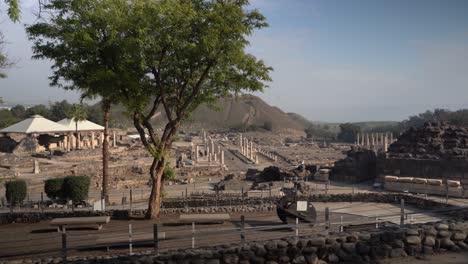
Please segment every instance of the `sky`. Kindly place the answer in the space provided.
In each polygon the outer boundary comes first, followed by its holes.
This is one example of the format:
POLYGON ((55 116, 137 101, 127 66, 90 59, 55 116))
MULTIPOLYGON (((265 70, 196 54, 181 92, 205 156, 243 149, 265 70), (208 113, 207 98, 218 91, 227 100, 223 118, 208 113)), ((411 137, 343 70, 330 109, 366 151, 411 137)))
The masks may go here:
MULTIPOLYGON (((271 76, 273 80, 265 91, 258 95, 268 103, 279 107, 287 112, 296 112, 313 121, 346 122, 388 120, 398 121, 429 109, 444 108, 455 110, 468 107, 468 1, 460 0, 251 0, 251 8, 257 8, 265 15, 270 26, 255 33, 249 38, 251 44, 247 50, 274 68, 271 76)), ((13 24, 6 19, 4 3, 0 3, 0 29, 9 41, 7 48, 8 54, 17 61, 17 66, 9 71, 9 79, 0 80, 0 95, 9 102, 40 103, 65 99, 76 102, 78 94, 49 86, 50 62, 31 60, 31 44, 25 35, 23 25, 33 23, 35 0, 23 0, 22 24, 13 24)))

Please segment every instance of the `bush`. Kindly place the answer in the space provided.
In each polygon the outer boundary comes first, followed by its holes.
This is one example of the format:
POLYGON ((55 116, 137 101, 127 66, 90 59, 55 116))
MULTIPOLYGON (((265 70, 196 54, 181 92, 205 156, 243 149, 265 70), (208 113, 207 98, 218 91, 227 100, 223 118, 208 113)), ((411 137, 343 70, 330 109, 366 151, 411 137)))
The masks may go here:
POLYGON ((65 198, 62 191, 64 180, 64 178, 57 178, 53 179, 49 179, 44 182, 44 191, 46 194, 48 198, 53 199, 61 198, 65 198))
POLYGON ((10 181, 5 183, 5 195, 8 202, 13 205, 21 204, 24 200, 26 197, 27 191, 26 182, 23 180, 17 180, 13 181, 10 181))
POLYGON ((175 174, 175 170, 172 168, 171 168, 169 164, 167 164, 164 170, 163 175, 163 179, 166 180, 174 180, 176 175, 175 174))
POLYGON ((62 190, 66 197, 76 203, 87 199, 90 183, 90 178, 87 176, 69 176, 64 178, 63 186, 62 190))

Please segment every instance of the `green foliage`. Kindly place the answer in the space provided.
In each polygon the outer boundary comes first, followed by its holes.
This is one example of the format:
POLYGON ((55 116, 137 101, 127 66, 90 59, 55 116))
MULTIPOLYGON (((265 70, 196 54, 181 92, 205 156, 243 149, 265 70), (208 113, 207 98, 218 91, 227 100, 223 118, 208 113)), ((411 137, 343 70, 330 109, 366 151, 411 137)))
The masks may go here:
POLYGON ((449 124, 460 126, 468 126, 468 109, 463 109, 455 111, 452 111, 444 109, 436 109, 433 111, 428 111, 410 117, 402 122, 402 128, 407 129, 410 127, 417 127, 422 126, 426 122, 445 122, 449 124))
POLYGON ((23 180, 13 180, 15 181, 10 181, 5 183, 5 195, 8 202, 13 205, 17 205, 22 203, 26 197, 27 193, 27 189, 26 182, 23 180))
POLYGON ((50 118, 51 113, 49 108, 45 105, 41 104, 30 107, 26 111, 25 117, 27 118, 30 117, 34 115, 40 115, 46 118, 50 118))
POLYGON ((334 139, 336 134, 335 133, 330 127, 330 125, 326 124, 320 125, 322 124, 310 124, 305 130, 305 131, 307 138, 311 139, 320 140, 330 140, 334 139))
POLYGON ((63 187, 63 192, 65 197, 75 202, 79 202, 87 199, 89 190, 90 182, 90 178, 87 176, 68 176, 64 178, 63 187))
POLYGON ((338 135, 338 139, 345 142, 352 143, 356 140, 357 136, 357 134, 361 132, 361 128, 357 125, 350 123, 342 123, 344 124, 340 124, 340 131, 338 135))
POLYGON ((12 65, 11 61, 8 59, 4 50, 4 46, 6 45, 6 41, 5 40, 2 32, 0 32, 0 79, 8 77, 4 71, 6 69, 10 68, 12 65))
POLYGON ((87 115, 86 108, 81 104, 73 104, 73 105, 70 110, 67 114, 68 118, 71 118, 75 124, 76 131, 78 131, 78 123, 87 119, 87 115))
POLYGON ((54 104, 50 104, 50 114, 49 118, 54 121, 58 121, 63 119, 69 117, 69 114, 73 112, 74 108, 73 109, 74 105, 70 104, 65 100, 61 100, 63 101, 52 103, 54 104))
POLYGON ((171 180, 175 179, 176 175, 175 170, 168 165, 170 164, 167 164, 164 170, 163 175, 163 179, 166 180, 171 180))
POLYGON ((49 179, 44 181, 44 191, 49 199, 66 198, 64 195, 63 188, 64 178, 56 178, 52 179, 49 179))
POLYGON ((0 129, 11 125, 21 120, 21 119, 16 118, 11 112, 11 111, 5 109, 1 109, 0 112, 0 129))
POLYGON ((19 21, 20 17, 20 13, 19 2, 18 0, 5 0, 5 2, 8 6, 8 8, 7 12, 10 19, 14 22, 15 22, 19 21))

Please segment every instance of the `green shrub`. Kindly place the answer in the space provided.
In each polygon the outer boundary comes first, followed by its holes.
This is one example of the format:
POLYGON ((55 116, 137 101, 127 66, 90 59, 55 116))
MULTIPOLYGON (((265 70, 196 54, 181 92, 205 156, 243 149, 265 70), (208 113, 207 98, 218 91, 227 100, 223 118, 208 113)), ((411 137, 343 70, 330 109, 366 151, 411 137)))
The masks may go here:
POLYGON ((44 191, 49 199, 65 198, 62 191, 64 180, 64 178, 56 178, 52 179, 49 179, 44 182, 44 191))
POLYGON ((175 179, 175 170, 168 165, 170 164, 167 164, 163 172, 163 179, 166 180, 171 180, 175 179))
POLYGON ((79 202, 87 199, 90 183, 90 178, 87 176, 69 176, 64 178, 63 186, 62 191, 64 192, 64 196, 74 202, 79 202))
POLYGON ((10 181, 5 183, 5 195, 7 199, 8 202, 13 205, 21 204, 24 200, 26 198, 27 190, 26 182, 23 180, 13 180, 15 181, 10 181))

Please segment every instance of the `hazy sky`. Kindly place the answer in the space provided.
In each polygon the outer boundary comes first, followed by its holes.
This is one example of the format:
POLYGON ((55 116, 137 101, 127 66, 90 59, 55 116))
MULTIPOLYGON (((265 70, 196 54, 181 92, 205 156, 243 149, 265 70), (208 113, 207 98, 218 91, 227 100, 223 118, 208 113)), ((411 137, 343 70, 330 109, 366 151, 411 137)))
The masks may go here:
MULTIPOLYGON (((267 18, 270 26, 251 37, 250 52, 263 59, 273 68, 271 88, 259 95, 269 103, 288 111, 299 113, 312 120, 332 121, 401 120, 410 115, 438 107, 456 109, 468 107, 468 1, 462 0, 304 0, 253 0, 252 6, 260 9, 267 18)), ((64 99, 76 100, 76 94, 48 86, 49 66, 48 61, 31 61, 31 44, 27 39, 22 25, 9 22, 5 15, 5 5, 0 1, 2 23, 0 27, 10 42, 7 48, 9 55, 19 61, 17 67, 9 71, 9 79, 0 80, 0 95, 8 101, 31 103, 52 101, 64 99)), ((23 23, 32 23, 32 9, 36 0, 23 0, 23 23)))

